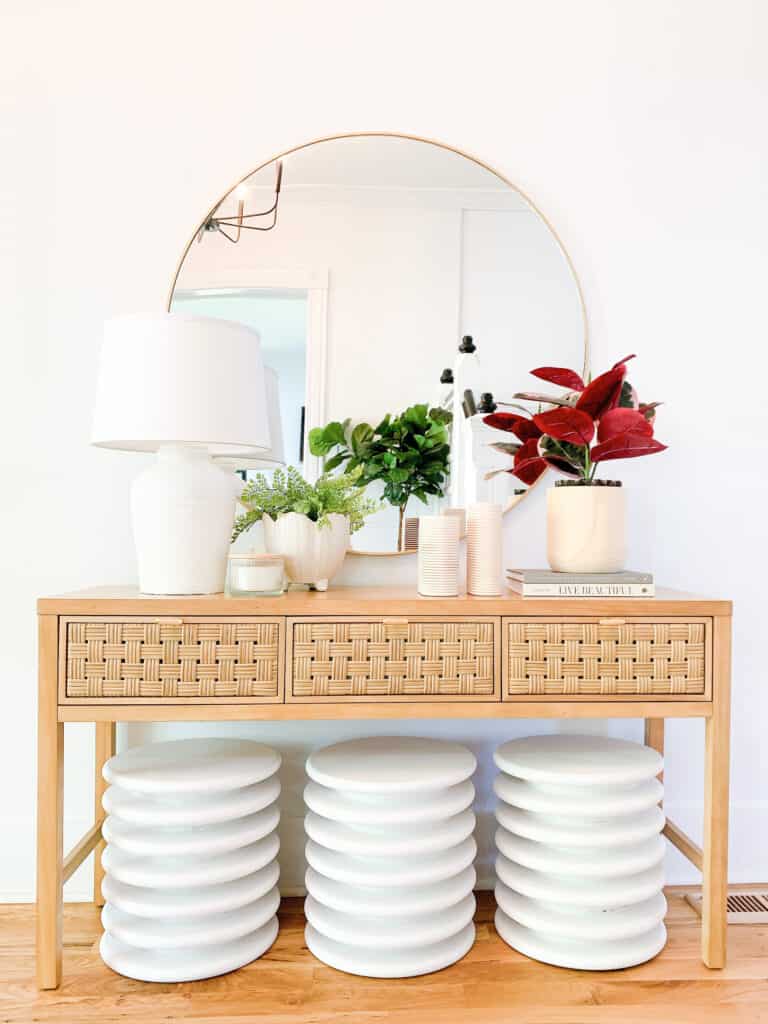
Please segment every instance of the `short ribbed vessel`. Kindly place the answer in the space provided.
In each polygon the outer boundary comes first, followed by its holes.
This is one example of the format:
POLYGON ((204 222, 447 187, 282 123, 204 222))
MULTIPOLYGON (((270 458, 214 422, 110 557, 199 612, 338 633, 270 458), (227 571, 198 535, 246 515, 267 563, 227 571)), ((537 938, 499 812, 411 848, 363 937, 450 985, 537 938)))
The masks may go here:
POLYGON ((307 846, 306 943, 313 954, 322 961, 344 972, 372 977, 408 977, 436 971, 458 961, 474 943, 475 818, 471 809, 475 791, 471 779, 477 763, 471 752, 459 744, 411 737, 381 737, 340 743, 313 753, 306 764, 310 781, 305 790, 307 846))
POLYGON ((510 741, 496 750, 495 761, 501 772, 493 784, 497 796, 496 929, 504 941, 523 954, 547 963, 575 969, 604 970, 629 967, 652 958, 664 947, 666 902, 663 895, 664 817, 659 805, 664 790, 657 778, 664 761, 656 751, 636 743, 595 736, 553 735, 510 741))
POLYGON ((459 519, 453 515, 427 515, 419 517, 418 548, 417 562, 418 592, 425 596, 457 596, 459 581, 459 546, 460 524, 459 519))
POLYGON ((480 596, 492 596, 501 594, 502 538, 502 505, 490 503, 477 503, 469 506, 467 513, 467 590, 469 594, 480 596))
POLYGON ((103 796, 105 848, 101 953, 106 964, 120 974, 143 981, 180 982, 211 977, 231 971, 259 957, 272 945, 278 933, 278 840, 279 754, 251 740, 196 739, 166 742, 130 749, 108 760, 102 773, 110 785, 103 796))

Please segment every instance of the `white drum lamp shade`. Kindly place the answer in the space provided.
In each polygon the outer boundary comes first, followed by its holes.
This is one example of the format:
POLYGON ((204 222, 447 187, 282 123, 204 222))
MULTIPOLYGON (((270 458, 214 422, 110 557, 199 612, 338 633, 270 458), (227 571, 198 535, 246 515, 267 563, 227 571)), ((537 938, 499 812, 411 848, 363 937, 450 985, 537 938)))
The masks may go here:
POLYGON ((106 322, 91 443, 108 448, 159 453, 156 461, 133 482, 131 501, 141 592, 164 594, 208 593, 222 591, 239 482, 209 457, 255 457, 271 450, 266 382, 258 333, 240 324, 211 318, 172 313, 124 316, 106 322))
POLYGON ((284 444, 283 437, 278 375, 272 368, 264 366, 264 373, 270 445, 268 449, 259 452, 257 456, 250 455, 237 457, 229 455, 214 458, 217 464, 240 470, 272 469, 285 464, 284 444))
POLYGON ((270 442, 266 389, 259 334, 242 324, 212 318, 173 313, 127 315, 106 321, 97 389, 92 444, 113 449, 152 452, 167 444, 199 445, 214 455, 247 455, 269 450, 270 442))

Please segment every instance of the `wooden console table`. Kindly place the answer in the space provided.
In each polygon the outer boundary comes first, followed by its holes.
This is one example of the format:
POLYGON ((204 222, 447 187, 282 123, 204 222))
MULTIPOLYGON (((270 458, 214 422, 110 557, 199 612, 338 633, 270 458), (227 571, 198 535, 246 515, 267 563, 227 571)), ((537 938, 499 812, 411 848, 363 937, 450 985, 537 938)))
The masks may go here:
POLYGON ((411 589, 341 588, 322 593, 292 592, 277 598, 150 597, 129 588, 102 588, 39 600, 39 656, 37 958, 39 987, 57 988, 62 974, 62 885, 91 852, 95 853, 94 900, 101 904, 101 765, 114 753, 116 721, 195 721, 368 718, 595 718, 636 717, 645 719, 645 742, 663 752, 665 718, 696 717, 706 720, 703 850, 670 821, 665 836, 703 873, 702 958, 709 967, 723 967, 726 952, 731 603, 662 590, 655 599, 421 598, 411 589), (62 840, 64 727, 65 722, 95 722, 95 823, 66 857, 62 840))

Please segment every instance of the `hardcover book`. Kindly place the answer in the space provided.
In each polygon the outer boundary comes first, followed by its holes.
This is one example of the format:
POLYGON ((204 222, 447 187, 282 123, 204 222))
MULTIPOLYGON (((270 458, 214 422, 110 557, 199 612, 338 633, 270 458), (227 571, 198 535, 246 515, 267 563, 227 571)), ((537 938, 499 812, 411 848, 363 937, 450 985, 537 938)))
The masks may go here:
POLYGON ((608 597, 639 598, 655 596, 655 583, 586 583, 572 582, 550 583, 525 583, 509 579, 506 584, 510 590, 524 597, 608 597))
POLYGON ((542 569, 507 569, 507 576, 509 580, 527 584, 652 584, 654 579, 651 573, 628 570, 616 572, 594 573, 578 573, 558 572, 542 569))

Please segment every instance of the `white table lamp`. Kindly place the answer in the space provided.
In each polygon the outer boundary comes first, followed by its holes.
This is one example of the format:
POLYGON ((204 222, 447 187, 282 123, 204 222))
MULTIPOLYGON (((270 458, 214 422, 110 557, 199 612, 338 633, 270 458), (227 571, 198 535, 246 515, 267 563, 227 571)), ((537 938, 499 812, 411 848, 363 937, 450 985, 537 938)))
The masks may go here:
POLYGON ((211 456, 247 458, 271 451, 264 370, 258 333, 238 323, 177 313, 123 316, 106 322, 91 443, 102 447, 158 453, 155 461, 132 483, 131 502, 141 592, 160 594, 212 593, 223 590, 239 480, 212 462, 211 456))

